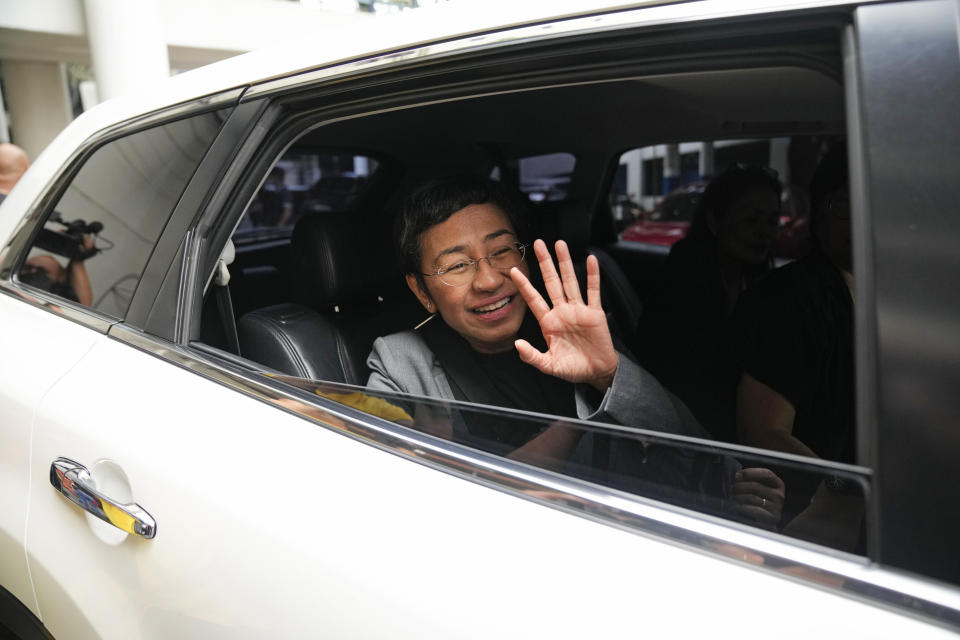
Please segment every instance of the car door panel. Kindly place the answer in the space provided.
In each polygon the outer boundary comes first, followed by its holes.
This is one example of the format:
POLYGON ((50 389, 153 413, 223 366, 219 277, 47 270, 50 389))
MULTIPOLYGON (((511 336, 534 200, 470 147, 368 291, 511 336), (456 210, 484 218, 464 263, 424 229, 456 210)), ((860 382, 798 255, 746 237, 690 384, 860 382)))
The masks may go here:
POLYGON ((0 295, 0 315, 4 322, 4 331, 0 332, 0 351, 3 355, 4 386, 0 403, 0 475, 0 557, 0 578, 2 585, 36 614, 36 604, 23 551, 29 493, 32 487, 29 471, 29 449, 35 409, 48 389, 104 335, 28 303, 14 295, 0 295))
POLYGON ((718 624, 756 630, 777 625, 784 601, 825 616, 804 621, 795 631, 836 631, 841 609, 862 608, 849 637, 904 622, 902 617, 738 565, 542 506, 406 460, 238 392, 113 339, 103 339, 49 391, 38 413, 32 457, 30 523, 26 543, 44 623, 55 637, 151 638, 166 637, 226 638, 343 636, 356 637, 488 637, 505 633, 576 637, 598 633, 620 633, 640 623, 635 610, 643 602, 643 627, 706 633, 718 624), (127 475, 132 498, 157 519, 157 537, 152 540, 108 533, 109 528, 60 496, 48 481, 49 464, 58 456, 68 456, 92 468, 108 459, 127 475), (734 604, 745 592, 757 599, 756 616, 742 621, 734 604), (694 602, 703 616, 683 616, 687 602, 694 602), (564 611, 563 617, 531 615, 533 611, 564 611), (718 585, 737 584, 736 594, 718 585))

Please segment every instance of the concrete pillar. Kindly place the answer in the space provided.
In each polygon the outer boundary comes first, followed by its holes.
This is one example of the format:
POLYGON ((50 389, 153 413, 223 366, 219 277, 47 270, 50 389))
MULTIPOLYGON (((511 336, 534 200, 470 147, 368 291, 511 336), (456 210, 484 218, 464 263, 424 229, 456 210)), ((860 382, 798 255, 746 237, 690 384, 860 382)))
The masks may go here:
POLYGON ((32 161, 72 119, 72 114, 65 67, 60 63, 3 61, 3 71, 5 90, 5 99, 9 110, 11 141, 24 149, 32 161))
POLYGON ((83 111, 86 111, 95 106, 100 102, 96 82, 89 80, 84 80, 79 83, 78 88, 81 104, 83 111))
POLYGON ((643 168, 640 148, 624 153, 620 162, 626 166, 626 183, 627 195, 630 200, 636 203, 640 203, 643 195, 643 168))
POLYGON ((699 175, 701 180, 710 180, 714 175, 715 170, 714 159, 714 146, 712 141, 703 141, 701 145, 699 156, 699 175))
POLYGON ((84 0, 87 28, 94 73, 100 99, 105 100, 121 95, 133 93, 168 77, 170 72, 166 41, 160 13, 155 0, 84 0))
POLYGON ((666 144, 665 148, 663 170, 663 195, 667 195, 674 189, 679 186, 681 167, 679 148, 679 144, 666 144))
POLYGON ((3 96, 3 91, 1 86, 0 89, 0 142, 10 142, 6 102, 3 96))

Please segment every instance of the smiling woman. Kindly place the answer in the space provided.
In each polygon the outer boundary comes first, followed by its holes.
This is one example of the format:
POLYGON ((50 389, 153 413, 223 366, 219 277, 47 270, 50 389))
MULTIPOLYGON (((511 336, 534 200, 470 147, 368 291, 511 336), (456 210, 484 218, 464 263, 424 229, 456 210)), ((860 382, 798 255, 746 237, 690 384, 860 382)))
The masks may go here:
MULTIPOLYGON (((670 432, 699 436, 700 429, 687 410, 650 375, 615 350, 599 296, 599 270, 595 257, 587 260, 587 302, 582 299, 569 252, 564 242, 557 242, 559 275, 545 244, 539 240, 534 244, 550 305, 529 281, 530 269, 524 261, 522 211, 499 184, 482 178, 459 177, 426 183, 408 196, 400 212, 396 238, 408 286, 432 317, 415 331, 405 331, 377 339, 369 359, 369 388, 510 407, 571 418, 610 420, 622 424, 637 424, 637 411, 656 415, 670 432)), ((499 433, 495 426, 432 420, 439 435, 467 441, 479 438, 517 458, 560 466, 571 456, 581 440, 582 432, 559 424, 539 433, 499 433)))
POLYGON ((445 221, 432 227, 421 235, 423 276, 431 277, 426 281, 417 274, 407 274, 406 279, 410 288, 429 313, 436 312, 479 353, 496 353, 510 350, 526 311, 526 306, 508 275, 509 268, 516 267, 526 274, 530 271, 523 260, 524 245, 520 244, 507 216, 502 209, 490 202, 463 207, 445 221), (474 260, 468 256, 484 256, 474 260))

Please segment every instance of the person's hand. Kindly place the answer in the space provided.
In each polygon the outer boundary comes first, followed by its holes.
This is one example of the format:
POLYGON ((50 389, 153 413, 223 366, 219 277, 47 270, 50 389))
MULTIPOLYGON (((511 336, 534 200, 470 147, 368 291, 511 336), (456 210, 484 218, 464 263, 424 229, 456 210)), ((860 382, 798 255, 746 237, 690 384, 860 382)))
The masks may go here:
POLYGON ((785 487, 783 481, 769 469, 763 468, 745 468, 736 473, 734 480, 731 497, 737 504, 737 509, 740 514, 749 518, 761 525, 773 528, 779 523, 785 495, 785 487))
POLYGON ((97 250, 95 247, 95 238, 93 234, 83 234, 81 240, 78 244, 78 249, 77 253, 71 262, 79 263, 96 254, 97 250))
POLYGON ((561 276, 558 274, 546 245, 542 240, 535 240, 534 247, 552 309, 518 268, 511 269, 511 276, 528 306, 539 323, 548 348, 546 353, 540 352, 525 340, 518 339, 515 345, 522 360, 545 373, 573 383, 587 383, 604 392, 611 384, 618 365, 618 359, 600 300, 600 278, 598 260, 592 255, 587 258, 587 304, 583 301, 567 245, 562 241, 556 242, 556 252, 561 276))

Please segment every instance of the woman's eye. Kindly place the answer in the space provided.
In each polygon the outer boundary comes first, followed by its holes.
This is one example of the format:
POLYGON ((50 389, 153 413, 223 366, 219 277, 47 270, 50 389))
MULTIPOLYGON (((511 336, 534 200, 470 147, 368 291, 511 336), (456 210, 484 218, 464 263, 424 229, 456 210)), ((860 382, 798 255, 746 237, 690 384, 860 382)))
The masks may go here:
POLYGON ((466 262, 458 262, 441 269, 441 273, 461 273, 465 271, 470 265, 466 262))
POLYGON ((514 249, 509 246, 504 246, 493 251, 490 255, 490 257, 495 258, 501 258, 511 253, 514 249))

